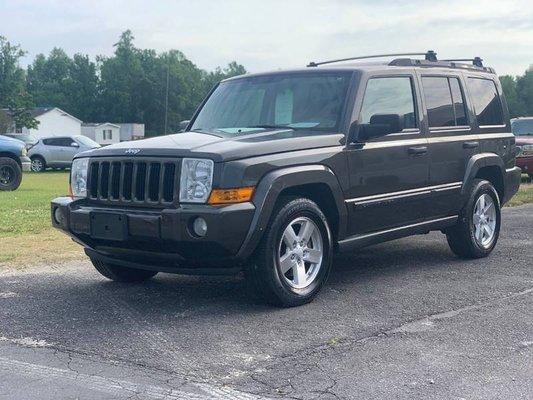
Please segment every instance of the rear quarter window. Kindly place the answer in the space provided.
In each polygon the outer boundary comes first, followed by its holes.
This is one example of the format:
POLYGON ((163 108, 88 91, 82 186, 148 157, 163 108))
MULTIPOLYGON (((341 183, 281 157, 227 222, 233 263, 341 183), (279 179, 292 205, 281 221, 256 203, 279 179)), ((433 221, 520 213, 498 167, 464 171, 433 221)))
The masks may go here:
POLYGON ((503 112, 501 100, 495 83, 491 79, 468 77, 468 86, 479 127, 488 126, 495 126, 504 125, 503 112))

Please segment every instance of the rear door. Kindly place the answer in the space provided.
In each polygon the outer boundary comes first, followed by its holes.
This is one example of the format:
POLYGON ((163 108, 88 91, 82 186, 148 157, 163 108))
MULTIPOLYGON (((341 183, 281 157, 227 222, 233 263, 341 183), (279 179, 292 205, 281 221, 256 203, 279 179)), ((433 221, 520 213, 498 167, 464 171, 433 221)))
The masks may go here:
POLYGON ((466 105, 464 83, 462 76, 459 72, 445 74, 423 73, 419 75, 425 114, 424 123, 424 129, 427 130, 430 167, 429 176, 429 185, 432 189, 431 194, 431 214, 433 218, 437 218, 457 214, 460 206, 460 191, 468 162, 472 156, 478 152, 479 144, 478 137, 473 132, 470 125, 470 116, 466 105))
POLYGON ((427 148, 427 140, 420 128, 420 104, 415 75, 409 72, 401 74, 374 74, 362 80, 360 88, 364 88, 364 95, 356 118, 360 124, 367 124, 374 114, 398 114, 403 117, 405 127, 402 131, 348 146, 347 151, 350 176, 350 188, 346 201, 349 213, 348 235, 358 235, 406 225, 426 219, 427 193, 423 192, 428 183, 429 167, 427 148))

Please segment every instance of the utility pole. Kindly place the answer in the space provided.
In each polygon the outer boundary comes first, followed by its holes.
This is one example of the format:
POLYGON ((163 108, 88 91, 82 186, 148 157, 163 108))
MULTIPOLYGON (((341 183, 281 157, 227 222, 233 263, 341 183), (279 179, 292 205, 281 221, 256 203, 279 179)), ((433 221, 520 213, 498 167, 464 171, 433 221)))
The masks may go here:
POLYGON ((170 63, 170 59, 168 59, 167 66, 166 86, 165 103, 165 107, 164 128, 164 132, 165 136, 167 134, 168 120, 168 105, 169 85, 169 75, 170 63))

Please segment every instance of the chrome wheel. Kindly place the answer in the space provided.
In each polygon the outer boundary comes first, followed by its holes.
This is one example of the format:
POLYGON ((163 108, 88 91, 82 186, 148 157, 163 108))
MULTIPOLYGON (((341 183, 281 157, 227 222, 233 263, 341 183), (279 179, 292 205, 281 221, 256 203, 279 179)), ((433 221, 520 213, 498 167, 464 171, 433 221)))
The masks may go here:
POLYGON ((318 227, 310 218, 304 217, 298 217, 291 222, 284 231, 279 244, 277 258, 278 263, 281 269, 282 276, 286 283, 292 287, 298 289, 302 289, 313 283, 317 276, 322 265, 323 253, 323 242, 321 233, 318 227))
POLYGON ((31 160, 31 168, 33 172, 40 172, 42 171, 44 166, 42 161, 40 158, 36 158, 31 160))
POLYGON ((483 194, 477 199, 473 213, 473 222, 475 230, 474 235, 476 242, 480 247, 487 248, 491 245, 494 239, 496 230, 496 206, 491 196, 487 194, 483 194))

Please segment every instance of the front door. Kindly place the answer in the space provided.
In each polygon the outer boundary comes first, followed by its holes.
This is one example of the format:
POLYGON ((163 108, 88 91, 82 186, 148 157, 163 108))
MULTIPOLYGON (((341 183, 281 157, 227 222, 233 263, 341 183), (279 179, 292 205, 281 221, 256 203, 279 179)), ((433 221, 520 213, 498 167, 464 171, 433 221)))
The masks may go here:
POLYGON ((353 236, 411 224, 425 220, 428 212, 428 195, 427 191, 429 170, 426 137, 420 128, 421 123, 419 98, 414 74, 389 76, 373 76, 365 82, 365 90, 358 118, 360 124, 370 123, 371 117, 377 114, 399 114, 403 120, 403 130, 399 133, 391 134, 351 145, 347 149, 350 178, 350 188, 346 201, 349 213, 348 235, 353 236))

